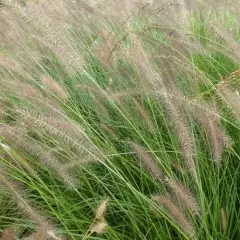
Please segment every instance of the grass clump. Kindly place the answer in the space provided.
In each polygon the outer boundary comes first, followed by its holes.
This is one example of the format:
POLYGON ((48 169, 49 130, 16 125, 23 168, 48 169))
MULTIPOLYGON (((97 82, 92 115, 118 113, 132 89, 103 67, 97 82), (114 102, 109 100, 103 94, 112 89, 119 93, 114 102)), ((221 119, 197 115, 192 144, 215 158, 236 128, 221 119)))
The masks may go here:
POLYGON ((104 7, 92 2, 88 5, 75 1, 58 2, 41 0, 37 2, 27 1, 23 4, 1 1, 0 29, 0 180, 1 184, 0 211, 1 239, 149 239, 237 239, 240 235, 239 188, 239 108, 239 27, 237 19, 231 11, 216 11, 205 4, 193 6, 183 1, 167 3, 128 4, 128 9, 103 2, 104 7))

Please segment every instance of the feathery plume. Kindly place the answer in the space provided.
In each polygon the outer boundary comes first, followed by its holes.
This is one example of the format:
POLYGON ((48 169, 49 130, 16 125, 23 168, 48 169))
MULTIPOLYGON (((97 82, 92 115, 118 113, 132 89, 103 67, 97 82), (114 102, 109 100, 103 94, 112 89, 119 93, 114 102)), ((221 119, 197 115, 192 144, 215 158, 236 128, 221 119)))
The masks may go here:
POLYGON ((3 230, 4 231, 0 233, 0 239, 3 240, 14 240, 16 236, 16 229, 12 228, 7 228, 3 230))
POLYGON ((38 226, 37 227, 36 232, 32 233, 32 234, 25 238, 25 240, 47 240, 48 238, 48 230, 49 232, 52 228, 51 224, 43 224, 38 226))
POLYGON ((230 139, 224 132, 221 128, 220 125, 220 123, 214 120, 214 119, 207 116, 206 116, 205 120, 205 124, 204 124, 208 137, 210 141, 211 151, 212 149, 213 158, 214 162, 219 165, 220 163, 221 157, 223 152, 225 148, 227 148, 231 145, 231 141, 230 139))
POLYGON ((98 206, 96 210, 95 215, 96 219, 101 220, 102 220, 106 217, 105 216, 106 213, 109 200, 108 198, 104 200, 98 205, 98 206))
POLYGON ((87 85, 83 84, 80 84, 76 86, 78 87, 78 88, 82 90, 85 90, 89 92, 94 93, 98 95, 100 95, 100 97, 103 96, 103 97, 107 95, 107 93, 102 89, 98 87, 94 86, 87 85))
POLYGON ((191 237, 195 236, 195 230, 193 226, 177 206, 168 198, 164 196, 158 195, 154 196, 152 196, 152 200, 156 202, 164 208, 167 212, 170 218, 171 217, 175 221, 185 234, 186 234, 191 237))
POLYGON ((237 70, 235 71, 230 74, 229 73, 229 77, 228 75, 225 79, 223 77, 223 82, 224 80, 230 82, 237 80, 239 80, 240 74, 240 70, 237 70))
POLYGON ((27 82, 23 80, 13 79, 15 80, 9 81, 9 79, 2 79, 1 83, 4 87, 2 88, 4 88, 2 92, 6 94, 11 94, 16 95, 25 101, 26 100, 36 108, 39 108, 40 110, 45 112, 56 113, 55 109, 57 109, 60 113, 61 111, 60 106, 58 102, 51 99, 46 96, 43 95, 40 90, 33 86, 32 82, 27 82))
POLYGON ((163 173, 162 172, 158 166, 155 161, 150 154, 145 151, 144 150, 144 149, 135 143, 131 142, 130 143, 131 147, 133 151, 137 154, 137 156, 139 159, 141 163, 147 169, 154 179, 161 181, 163 177, 163 173))
POLYGON ((0 55, 0 67, 6 68, 7 69, 11 71, 20 71, 20 65, 11 58, 6 56, 0 55))
POLYGON ((175 181, 170 179, 166 177, 165 180, 167 185, 171 190, 172 193, 179 202, 181 206, 182 206, 193 214, 198 214, 200 209, 199 204, 196 198, 188 188, 178 181, 175 181))
POLYGON ((1 83, 4 84, 4 92, 9 93, 13 93, 18 95, 23 98, 33 100, 37 98, 41 99, 43 96, 40 91, 39 91, 29 83, 26 82, 22 80, 19 80, 15 79, 11 81, 8 80, 10 79, 2 79, 1 83))
POLYGON ((98 221, 96 222, 91 226, 89 230, 91 234, 92 233, 96 233, 100 235, 104 233, 105 233, 106 229, 106 228, 108 225, 106 222, 102 221, 98 221))
POLYGON ((107 125, 102 123, 101 125, 100 125, 103 130, 110 136, 114 139, 117 140, 118 138, 118 137, 113 128, 107 125))
MULTIPOLYGON (((6 144, 0 143, 0 146, 4 148, 8 155, 11 156, 12 159, 23 167, 23 169, 27 171, 29 173, 36 177, 38 176, 36 172, 32 167, 27 159, 23 157, 12 148, 6 144)), ((0 127, 0 133, 2 132, 0 127)), ((9 136, 9 135, 7 132, 8 138, 9 136)), ((4 136, 4 134, 1 135, 4 136)), ((9 138, 7 139, 9 140, 9 138)), ((13 144, 13 141, 12 142, 13 144)))
POLYGON ((228 218, 225 210, 223 209, 225 208, 221 208, 220 216, 221 218, 221 226, 224 233, 226 233, 228 229, 228 218))
POLYGON ((142 106, 140 104, 137 100, 138 99, 133 98, 133 101, 137 109, 139 114, 144 121, 147 125, 150 132, 153 133, 155 132, 155 128, 150 116, 146 109, 142 106))
POLYGON ((48 222, 45 222, 39 225, 37 225, 36 229, 37 230, 28 236, 29 237, 23 238, 26 240, 46 240, 51 239, 60 240, 64 240, 63 238, 56 235, 53 223, 52 224, 49 220, 48 222))
POLYGON ((230 139, 222 128, 221 125, 220 116, 216 107, 215 106, 211 106, 204 103, 202 103, 202 107, 199 107, 199 105, 196 105, 191 107, 191 105, 187 106, 186 107, 187 111, 190 113, 192 118, 193 118, 203 126, 205 130, 210 143, 213 159, 216 164, 220 164, 221 157, 223 152, 225 148, 227 148, 231 145, 231 141, 230 139), (207 113, 206 109, 210 110, 207 113), (210 114, 213 113, 215 114, 210 114))
POLYGON ((43 222, 47 222, 46 218, 43 216, 33 207, 27 202, 22 195, 22 194, 19 189, 19 186, 15 186, 5 175, 4 171, 1 168, 0 170, 0 181, 14 201, 17 205, 17 206, 25 215, 38 224, 42 224, 43 222))
POLYGON ((128 58, 135 68, 140 76, 141 76, 141 83, 144 87, 148 88, 148 84, 153 84, 156 78, 155 73, 156 73, 150 60, 151 59, 150 54, 147 53, 144 49, 140 40, 138 36, 132 33, 131 38, 131 47, 129 51, 123 53, 128 58), (150 81, 145 81, 147 79, 150 81), (141 59, 141 61, 138 60, 141 59))
POLYGON ((68 95, 66 91, 61 87, 59 83, 58 83, 50 77, 48 76, 42 76, 41 79, 42 83, 43 81, 44 87, 45 87, 50 91, 54 93, 58 97, 62 100, 64 101, 65 100, 68 98, 68 95))
POLYGON ((104 103, 103 99, 99 98, 101 99, 99 99, 95 97, 93 99, 93 103, 95 107, 96 111, 100 118, 105 119, 109 119, 109 115, 108 110, 104 103))
POLYGON ((78 159, 71 161, 68 163, 63 164, 60 166, 61 170, 61 171, 65 172, 63 171, 69 171, 67 170, 73 169, 77 167, 81 167, 87 165, 97 163, 98 163, 100 162, 96 159, 98 158, 91 157, 87 157, 89 158, 79 159, 78 159))
POLYGON ((97 44, 96 41, 94 46, 96 54, 96 55, 101 62, 107 67, 109 68, 113 67, 116 61, 116 51, 118 50, 119 46, 119 45, 112 31, 111 33, 106 30, 102 30, 99 35, 101 36, 104 42, 104 45, 97 44))
MULTIPOLYGON (((66 29, 62 26, 43 23, 42 22, 42 21, 35 17, 30 17, 31 18, 26 21, 34 28, 35 28, 35 32, 40 32, 37 34, 33 34, 31 35, 33 39, 34 39, 48 50, 57 56, 61 62, 61 63, 65 65, 66 69, 70 72, 77 70, 82 69, 84 62, 77 52, 69 43, 70 37, 66 38, 66 29), (39 21, 41 25, 39 27, 39 21), (55 30, 58 29, 58 31, 55 30)), ((26 15, 21 18, 26 19, 26 15)), ((45 22, 49 22, 48 21, 45 17, 45 22)), ((27 17, 28 18, 29 18, 30 13, 27 17)))
POLYGON ((240 47, 236 40, 231 35, 231 33, 227 32, 219 26, 210 22, 209 24, 212 30, 219 36, 227 43, 228 47, 231 51, 231 53, 236 59, 240 60, 240 56, 239 53, 240 47))
POLYGON ((43 129, 48 132, 48 133, 57 137, 62 141, 63 141, 67 144, 75 149, 81 154, 85 153, 88 154, 92 155, 95 148, 95 146, 86 138, 84 134, 84 130, 79 127, 74 127, 76 126, 72 123, 66 120, 62 119, 61 120, 50 117, 40 116, 42 115, 36 114, 31 114, 30 112, 20 109, 17 111, 25 122, 31 126, 35 128, 37 127, 38 129, 42 131, 43 129), (75 131, 72 130, 75 129, 75 131))
POLYGON ((231 90, 228 82, 227 81, 223 81, 218 84, 217 88, 220 93, 219 95, 220 97, 228 106, 233 112, 238 119, 240 119, 240 106, 239 104, 240 96, 236 93, 231 90))
POLYGON ((5 113, 4 109, 2 109, 1 105, 0 107, 0 122, 4 120, 5 118, 5 113))
POLYGON ((183 167, 184 166, 182 166, 178 163, 172 163, 172 165, 173 169, 177 171, 178 173, 185 174, 186 171, 185 170, 183 167))
MULTIPOLYGON (((106 228, 108 225, 105 219, 105 217, 109 200, 109 198, 107 198, 101 202, 97 207, 95 211, 95 218, 93 222, 90 226, 87 232, 90 232, 90 234, 95 233, 99 234, 103 234, 106 230, 106 228)), ((83 239, 86 239, 88 237, 83 237, 83 239)))
POLYGON ((197 179, 197 173, 195 163, 195 156, 196 154, 195 143, 190 131, 190 126, 189 128, 188 123, 185 117, 176 104, 173 104, 173 101, 169 99, 167 95, 159 97, 162 98, 167 110, 169 115, 169 119, 174 123, 174 127, 178 137, 182 151, 182 155, 183 155, 190 174, 196 179, 197 179))
POLYGON ((61 164, 52 152, 41 144, 37 143, 33 140, 31 140, 27 137, 26 137, 22 134, 21 133, 21 129, 8 127, 9 128, 4 128, 0 129, 0 131, 1 135, 11 142, 22 148, 26 151, 34 155, 44 164, 46 164, 56 171, 56 172, 63 180, 66 184, 72 188, 76 185, 74 180, 68 173, 65 168, 61 168, 61 164))

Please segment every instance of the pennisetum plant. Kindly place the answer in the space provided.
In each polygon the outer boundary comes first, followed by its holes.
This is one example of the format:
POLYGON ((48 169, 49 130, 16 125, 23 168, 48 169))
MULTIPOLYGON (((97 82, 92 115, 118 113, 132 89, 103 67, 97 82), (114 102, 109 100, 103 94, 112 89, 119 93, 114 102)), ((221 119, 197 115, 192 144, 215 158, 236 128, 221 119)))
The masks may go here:
POLYGON ((239 37, 237 21, 230 12, 224 26, 224 16, 218 21, 219 13, 210 8, 206 11, 203 3, 198 7, 188 1, 140 1, 132 3, 125 1, 91 1, 87 4, 76 1, 27 1, 24 8, 15 1, 3 0, 0 6, 0 194, 10 199, 20 214, 16 217, 0 199, 0 225, 2 239, 66 239, 107 239, 236 239, 240 234, 240 214, 238 210, 239 153, 239 79, 235 76, 239 68, 239 37), (90 213, 94 204, 94 218, 90 213), (227 32, 226 27, 231 28, 231 33, 227 32), (102 200, 96 204, 96 198, 102 200))

